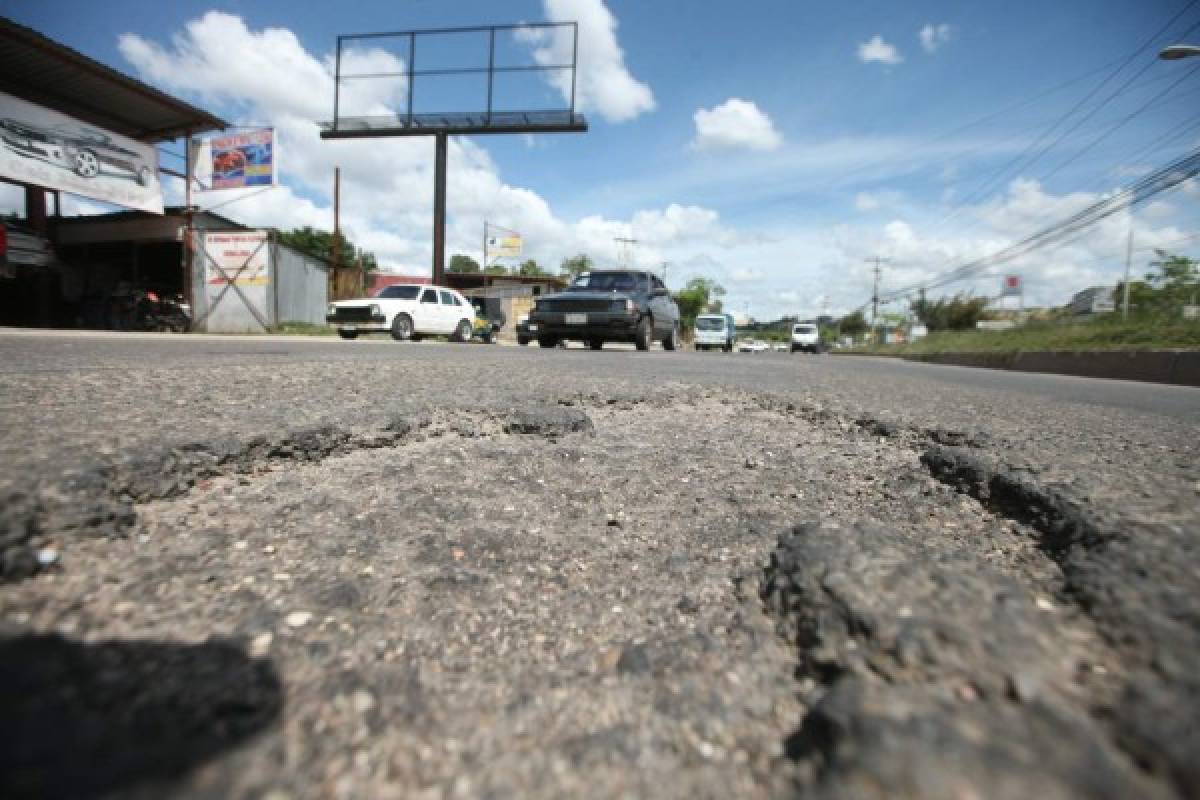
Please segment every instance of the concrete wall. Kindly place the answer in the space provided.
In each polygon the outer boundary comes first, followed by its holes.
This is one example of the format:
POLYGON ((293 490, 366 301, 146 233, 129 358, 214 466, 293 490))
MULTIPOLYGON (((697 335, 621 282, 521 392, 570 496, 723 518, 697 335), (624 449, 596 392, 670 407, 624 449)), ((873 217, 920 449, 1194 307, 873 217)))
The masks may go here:
POLYGON ((958 353, 907 355, 902 357, 908 360, 941 364, 1069 375, 1087 377, 1200 386, 1200 351, 1100 351, 1080 352, 1058 351, 992 353, 958 353))

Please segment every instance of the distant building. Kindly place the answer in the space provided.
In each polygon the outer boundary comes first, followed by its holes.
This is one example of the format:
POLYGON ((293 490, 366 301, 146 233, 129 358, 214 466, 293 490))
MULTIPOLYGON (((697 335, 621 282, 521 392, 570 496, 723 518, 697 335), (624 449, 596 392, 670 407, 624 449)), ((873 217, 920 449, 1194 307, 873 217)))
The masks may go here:
POLYGON ((1113 299, 1114 287, 1104 286, 1098 286, 1085 289, 1075 294, 1068 305, 1068 309, 1075 315, 1085 315, 1111 312, 1115 310, 1115 304, 1113 299))

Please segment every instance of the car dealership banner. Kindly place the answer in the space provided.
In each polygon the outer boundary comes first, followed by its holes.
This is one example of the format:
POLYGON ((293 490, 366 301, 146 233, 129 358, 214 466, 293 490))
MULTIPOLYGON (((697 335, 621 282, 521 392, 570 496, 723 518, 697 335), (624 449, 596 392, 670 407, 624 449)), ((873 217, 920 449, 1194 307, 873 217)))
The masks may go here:
POLYGON ((194 142, 193 160, 195 176, 201 189, 222 190, 273 186, 276 182, 276 143, 273 129, 265 128, 207 138, 194 142))
POLYGON ((129 208, 162 214, 163 196, 159 176, 158 154, 153 144, 144 143, 78 120, 66 115, 0 92, 0 177, 10 180, 69 193, 129 208))

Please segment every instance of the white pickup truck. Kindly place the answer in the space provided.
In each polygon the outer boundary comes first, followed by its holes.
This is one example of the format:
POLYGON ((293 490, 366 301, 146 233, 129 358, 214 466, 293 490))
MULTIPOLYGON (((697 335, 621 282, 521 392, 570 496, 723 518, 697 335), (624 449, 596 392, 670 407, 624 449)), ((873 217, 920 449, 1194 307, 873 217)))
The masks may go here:
POLYGON ((326 317, 327 323, 336 328, 342 339, 354 339, 361 333, 389 333, 397 341, 416 340, 425 335, 449 335, 457 341, 468 342, 472 339, 475 310, 469 301, 457 291, 446 287, 425 285, 392 285, 379 290, 374 297, 339 301, 330 303, 326 317))

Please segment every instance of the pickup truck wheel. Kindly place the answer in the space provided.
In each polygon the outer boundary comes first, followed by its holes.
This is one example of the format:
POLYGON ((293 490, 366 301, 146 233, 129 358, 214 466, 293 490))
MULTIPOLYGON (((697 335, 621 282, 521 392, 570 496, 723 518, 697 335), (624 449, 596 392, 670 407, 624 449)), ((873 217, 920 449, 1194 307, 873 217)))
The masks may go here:
POLYGON ((396 315, 393 320, 391 327, 391 335, 394 340, 399 341, 405 341, 412 338, 414 332, 412 320, 407 314, 401 313, 396 315))
POLYGON ((350 340, 356 339, 358 335, 358 331, 354 330, 339 330, 338 333, 339 337, 343 339, 350 340))
POLYGON ((553 337, 543 337, 538 339, 538 343, 541 348, 547 348, 547 349, 556 347, 559 343, 557 339, 553 337))
POLYGON ((679 330, 678 323, 674 323, 671 331, 667 338, 663 342, 664 350, 673 351, 677 349, 679 336, 679 330))
POLYGON ((604 343, 603 340, 595 339, 588 342, 590 349, 598 351, 602 349, 604 343))
POLYGON ((635 334, 635 346, 638 351, 646 351, 650 349, 653 333, 652 319, 648 316, 644 316, 638 323, 635 334))
POLYGON ((454 337, 457 342, 470 342, 472 338, 473 332, 472 323, 468 320, 464 319, 459 323, 454 337))

